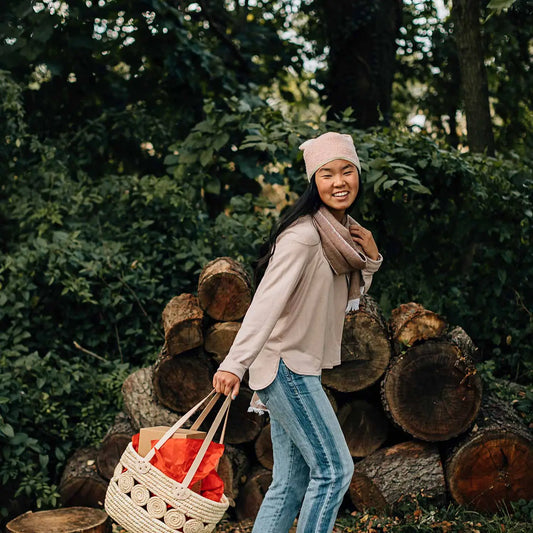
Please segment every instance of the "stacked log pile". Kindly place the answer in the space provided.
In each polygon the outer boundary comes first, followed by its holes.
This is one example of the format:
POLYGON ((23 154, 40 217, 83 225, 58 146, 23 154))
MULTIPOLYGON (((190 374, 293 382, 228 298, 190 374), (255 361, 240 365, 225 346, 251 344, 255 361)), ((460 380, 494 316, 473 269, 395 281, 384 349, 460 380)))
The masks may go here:
MULTIPOLYGON (((393 311, 390 321, 386 322, 377 304, 370 296, 364 296, 359 310, 346 315, 342 346, 342 366, 323 371, 322 384, 335 410, 354 460, 354 474, 346 503, 360 510, 372 507, 388 512, 402 496, 421 492, 439 505, 449 498, 475 509, 493 511, 498 505, 523 498, 533 500, 533 437, 512 411, 490 396, 482 397, 482 384, 475 368, 477 349, 461 327, 451 328, 442 317, 416 303, 403 304, 393 311)), ((136 371, 123 384, 124 412, 119 414, 99 449, 80 452, 65 471, 60 489, 66 505, 98 506, 102 500, 102 491, 131 436, 142 427, 173 424, 180 416, 212 390, 212 375, 229 350, 252 298, 251 283, 243 267, 231 258, 219 258, 206 265, 199 278, 198 296, 183 294, 170 299, 162 314, 166 340, 154 366, 136 371)), ((225 442, 226 452, 218 467, 231 503, 230 515, 240 520, 255 517, 272 477, 273 458, 268 417, 247 411, 252 394, 244 377, 240 393, 231 408, 225 442)))

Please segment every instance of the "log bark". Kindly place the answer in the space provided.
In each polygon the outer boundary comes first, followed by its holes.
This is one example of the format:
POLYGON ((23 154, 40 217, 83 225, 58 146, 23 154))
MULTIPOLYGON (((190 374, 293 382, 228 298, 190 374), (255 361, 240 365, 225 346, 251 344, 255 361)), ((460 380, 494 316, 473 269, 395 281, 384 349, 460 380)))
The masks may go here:
POLYGON ((193 349, 203 345, 203 333, 202 326, 204 317, 203 312, 198 303, 198 298, 190 294, 182 294, 171 299, 163 310, 162 318, 165 335, 165 341, 169 355, 174 356, 193 349))
POLYGON ((221 363, 227 355, 240 328, 241 324, 240 322, 219 322, 212 325, 206 333, 205 338, 204 349, 211 354, 218 363, 221 363))
POLYGON ((257 459, 261 465, 269 470, 273 470, 273 451, 271 437, 271 428, 270 423, 264 426, 254 444, 255 452, 257 459))
POLYGON ((120 412, 116 415, 114 423, 105 436, 98 451, 96 462, 99 474, 105 479, 110 480, 113 475, 115 467, 119 461, 122 454, 130 441, 132 436, 137 432, 133 426, 127 414, 123 412, 120 412))
POLYGON ((510 406, 488 394, 483 400, 482 405, 474 425, 468 433, 449 443, 444 450, 446 478, 451 496, 459 504, 481 511, 493 513, 498 511, 503 505, 522 499, 533 500, 533 436, 510 406))
POLYGON ((414 437, 427 441, 445 441, 462 433, 470 427, 478 412, 481 400, 482 388, 481 381, 470 359, 462 355, 459 349, 454 344, 447 341, 434 339, 417 344, 399 356, 394 358, 381 385, 382 404, 390 418, 402 429, 414 437))
POLYGON ((214 319, 220 321, 233 321, 241 319, 250 305, 252 296, 251 282, 248 275, 242 265, 230 257, 220 257, 209 263, 204 267, 199 277, 198 290, 198 297, 200 305, 205 312, 214 319))
POLYGON ((166 407, 176 412, 185 413, 209 393, 213 388, 212 383, 213 367, 208 357, 199 349, 183 353, 176 357, 171 356, 167 350, 163 347, 153 368, 153 386, 154 392, 160 403, 166 407))
POLYGON ((241 486, 246 481, 246 477, 250 469, 250 462, 246 453, 238 447, 226 444, 224 453, 219 464, 218 473, 224 482, 224 492, 230 501, 230 506, 235 507, 241 486))
POLYGON ((365 457, 381 447, 387 438, 389 424, 387 419, 380 406, 378 407, 364 400, 354 400, 342 406, 337 415, 352 457, 365 457))
POLYGON ((102 510, 85 507, 72 507, 66 508, 36 512, 30 511, 10 521, 6 527, 8 533, 111 533, 111 523, 106 513, 102 510))
POLYGON ((404 496, 422 491, 424 495, 432 499, 436 505, 442 505, 445 501, 445 483, 442 465, 437 447, 432 444, 413 441, 401 443, 391 447, 378 450, 355 465, 353 478, 348 491, 352 502, 358 510, 373 508, 385 513, 391 512, 395 504, 404 496))
POLYGON ((479 350, 467 333, 460 326, 456 326, 444 335, 444 338, 455 344, 459 349, 463 355, 469 358, 474 362, 477 363, 481 361, 481 355, 479 350))
POLYGON ((236 507, 236 515, 238 520, 244 520, 248 518, 255 519, 266 492, 272 481, 272 472, 266 469, 259 468, 254 471, 241 489, 239 498, 236 507))
MULTIPOLYGON (((124 409, 137 433, 141 427, 148 427, 164 425, 171 426, 176 422, 178 418, 176 414, 159 403, 153 389, 153 367, 146 367, 138 370, 129 376, 124 382, 122 388, 122 392, 124 403, 124 409)), ((183 426, 190 427, 190 423, 183 426)))
POLYGON ((391 354, 388 327, 382 315, 376 302, 370 296, 366 295, 362 298, 359 310, 348 314, 345 319, 341 349, 341 365, 332 369, 323 370, 321 383, 340 392, 352 392, 364 389, 376 382, 383 374, 390 360, 391 354))
POLYGON ((96 467, 96 460, 97 450, 92 448, 81 448, 74 453, 67 462, 60 481, 59 488, 62 504, 68 506, 102 507, 104 502, 108 483, 98 473, 96 467))
POLYGON ((431 311, 427 310, 420 304, 414 302, 410 302, 402 305, 392 311, 390 322, 389 322, 395 353, 399 353, 403 346, 412 346, 415 342, 432 338, 439 337, 444 331, 446 324, 443 318, 431 311))

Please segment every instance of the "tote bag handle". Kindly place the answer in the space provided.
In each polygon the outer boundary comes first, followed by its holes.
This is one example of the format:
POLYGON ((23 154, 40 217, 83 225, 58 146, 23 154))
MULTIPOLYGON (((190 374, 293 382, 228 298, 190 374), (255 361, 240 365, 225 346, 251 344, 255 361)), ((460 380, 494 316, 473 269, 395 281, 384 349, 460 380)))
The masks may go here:
MULTIPOLYGON (((155 451, 160 449, 174 434, 177 430, 181 428, 191 417, 209 398, 213 397, 190 429, 197 429, 201 423, 209 413, 220 397, 222 393, 218 393, 213 389, 208 395, 199 402, 185 414, 169 429, 146 455, 143 459, 148 464, 155 454, 155 451)), ((182 482, 184 486, 188 487, 200 465, 215 434, 225 414, 225 420, 221 436, 220 443, 223 443, 231 401, 231 397, 229 394, 226 398, 212 424, 186 476, 182 482)))

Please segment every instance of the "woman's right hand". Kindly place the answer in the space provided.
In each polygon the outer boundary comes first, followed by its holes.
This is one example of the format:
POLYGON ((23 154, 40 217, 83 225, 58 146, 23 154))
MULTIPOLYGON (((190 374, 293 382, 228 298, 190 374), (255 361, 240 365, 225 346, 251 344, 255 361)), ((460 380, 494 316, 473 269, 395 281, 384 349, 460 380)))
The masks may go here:
POLYGON ((213 378, 213 386, 217 393, 221 393, 227 396, 231 394, 233 401, 239 393, 240 385, 240 381, 239 377, 234 374, 230 372, 224 371, 217 371, 213 378))

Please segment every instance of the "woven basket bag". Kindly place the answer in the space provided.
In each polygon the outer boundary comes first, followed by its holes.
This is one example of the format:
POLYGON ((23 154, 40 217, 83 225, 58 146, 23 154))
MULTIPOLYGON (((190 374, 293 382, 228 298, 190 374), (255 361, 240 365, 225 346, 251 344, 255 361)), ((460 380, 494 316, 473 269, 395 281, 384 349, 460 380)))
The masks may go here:
POLYGON ((168 477, 150 463, 155 453, 210 397, 212 399, 190 429, 197 429, 218 400, 221 395, 213 391, 175 423, 144 458, 137 453, 130 442, 116 467, 106 493, 105 510, 110 517, 130 533, 211 533, 222 518, 229 505, 228 498, 224 495, 219 503, 206 498, 188 488, 225 414, 225 421, 220 441, 222 444, 232 396, 226 398, 206 435, 205 439, 183 482, 178 482, 168 477))

